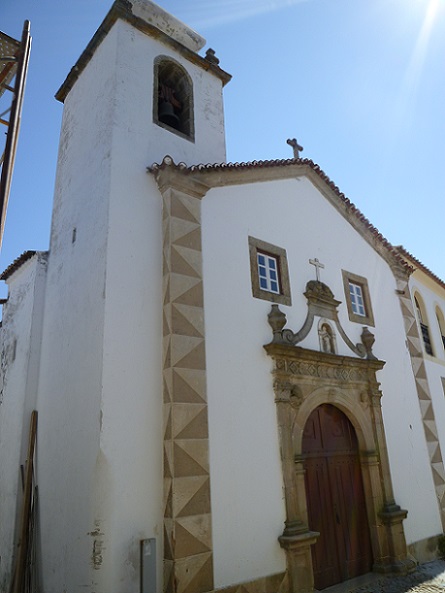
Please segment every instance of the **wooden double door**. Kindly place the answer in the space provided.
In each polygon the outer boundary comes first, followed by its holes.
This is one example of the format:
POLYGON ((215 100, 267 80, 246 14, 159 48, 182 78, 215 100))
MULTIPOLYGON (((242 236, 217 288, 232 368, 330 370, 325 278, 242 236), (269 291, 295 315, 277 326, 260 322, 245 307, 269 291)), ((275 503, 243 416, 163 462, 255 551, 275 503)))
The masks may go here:
POLYGON ((357 439, 354 428, 346 416, 334 405, 324 404, 314 410, 306 423, 303 439, 303 449, 309 524, 309 528, 321 534, 312 549, 315 589, 322 589, 371 571, 373 562, 371 543, 359 457, 357 439))

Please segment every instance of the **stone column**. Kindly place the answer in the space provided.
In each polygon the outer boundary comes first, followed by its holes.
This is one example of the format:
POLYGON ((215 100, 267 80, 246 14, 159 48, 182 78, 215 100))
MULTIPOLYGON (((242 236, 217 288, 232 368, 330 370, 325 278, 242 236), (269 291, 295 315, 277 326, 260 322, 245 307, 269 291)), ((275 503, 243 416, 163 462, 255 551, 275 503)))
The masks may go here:
POLYGON ((293 405, 298 407, 302 400, 298 388, 282 380, 276 379, 274 383, 275 401, 277 405, 277 418, 279 430, 281 457, 285 490, 286 519, 283 534, 279 538, 280 545, 285 550, 289 588, 289 593, 309 593, 313 591, 314 587, 311 547, 316 541, 320 533, 310 531, 307 524, 307 510, 304 477, 305 473, 302 458, 295 458, 294 432, 293 428, 295 423, 296 416, 293 405))
POLYGON ((180 175, 173 165, 157 172, 156 176, 163 198, 163 316, 164 436, 164 590, 168 593, 203 593, 213 590, 213 570, 211 516, 208 419, 206 385, 205 339, 203 293, 201 234, 201 200, 207 188, 199 186, 186 176, 180 175))
POLYGON ((373 371, 369 371, 369 378, 372 424, 379 453, 379 469, 383 499, 383 505, 379 510, 378 514, 386 531, 386 537, 380 537, 381 558, 376 559, 374 570, 381 572, 401 573, 405 574, 415 568, 415 563, 407 556, 407 549, 403 526, 403 520, 407 518, 408 511, 403 509, 395 502, 390 471, 389 458, 387 448, 381 404, 382 394, 380 390, 373 371))

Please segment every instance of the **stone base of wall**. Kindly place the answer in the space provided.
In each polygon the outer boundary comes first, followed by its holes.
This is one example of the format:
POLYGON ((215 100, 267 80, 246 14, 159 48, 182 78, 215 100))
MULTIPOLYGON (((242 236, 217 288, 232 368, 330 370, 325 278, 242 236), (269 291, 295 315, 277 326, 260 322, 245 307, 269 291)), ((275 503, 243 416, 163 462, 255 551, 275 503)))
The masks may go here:
POLYGON ((285 571, 274 575, 272 575, 255 580, 234 585, 220 589, 215 589, 214 593, 284 593, 288 591, 287 576, 285 571))
POLYGON ((443 534, 438 534, 438 535, 418 541, 408 545, 408 550, 409 554, 413 556, 416 561, 420 564, 432 561, 438 558, 439 553, 437 547, 438 539, 443 534))

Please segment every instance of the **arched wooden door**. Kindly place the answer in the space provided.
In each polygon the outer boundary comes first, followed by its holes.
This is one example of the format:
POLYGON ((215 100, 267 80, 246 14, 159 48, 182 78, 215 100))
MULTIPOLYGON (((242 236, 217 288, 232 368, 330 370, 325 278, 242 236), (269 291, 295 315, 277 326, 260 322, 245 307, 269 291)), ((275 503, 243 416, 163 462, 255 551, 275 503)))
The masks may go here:
POLYGON ((309 417, 305 427, 303 439, 303 451, 306 473, 305 477, 309 524, 309 528, 320 533, 317 543, 312 548, 315 588, 322 589, 368 572, 372 569, 373 559, 358 450, 357 438, 353 426, 345 415, 333 405, 325 404, 315 409, 309 417))

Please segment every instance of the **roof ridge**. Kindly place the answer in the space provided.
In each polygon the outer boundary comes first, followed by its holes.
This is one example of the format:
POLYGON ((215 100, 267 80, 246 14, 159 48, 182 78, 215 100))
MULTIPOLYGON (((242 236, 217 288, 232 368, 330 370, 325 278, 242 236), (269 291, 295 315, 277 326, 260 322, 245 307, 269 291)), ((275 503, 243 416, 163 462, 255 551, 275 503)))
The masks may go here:
POLYGON ((176 164, 171 156, 166 155, 161 164, 155 163, 147 169, 154 173, 168 167, 172 167, 184 174, 200 173, 201 172, 217 172, 223 170, 246 170, 256 168, 262 168, 283 167, 295 165, 307 166, 317 174, 322 180, 337 196, 347 209, 362 225, 366 227, 399 264, 408 272, 412 273, 412 266, 410 266, 398 251, 339 188, 322 169, 319 164, 310 159, 306 158, 277 159, 271 160, 257 160, 239 163, 235 162, 207 164, 202 163, 190 166, 183 162, 176 164))
POLYGON ((445 281, 443 280, 433 272, 424 264, 417 258, 412 254, 402 245, 399 245, 394 247, 398 252, 402 253, 405 257, 409 259, 426 273, 430 277, 444 288, 445 288, 445 281))

